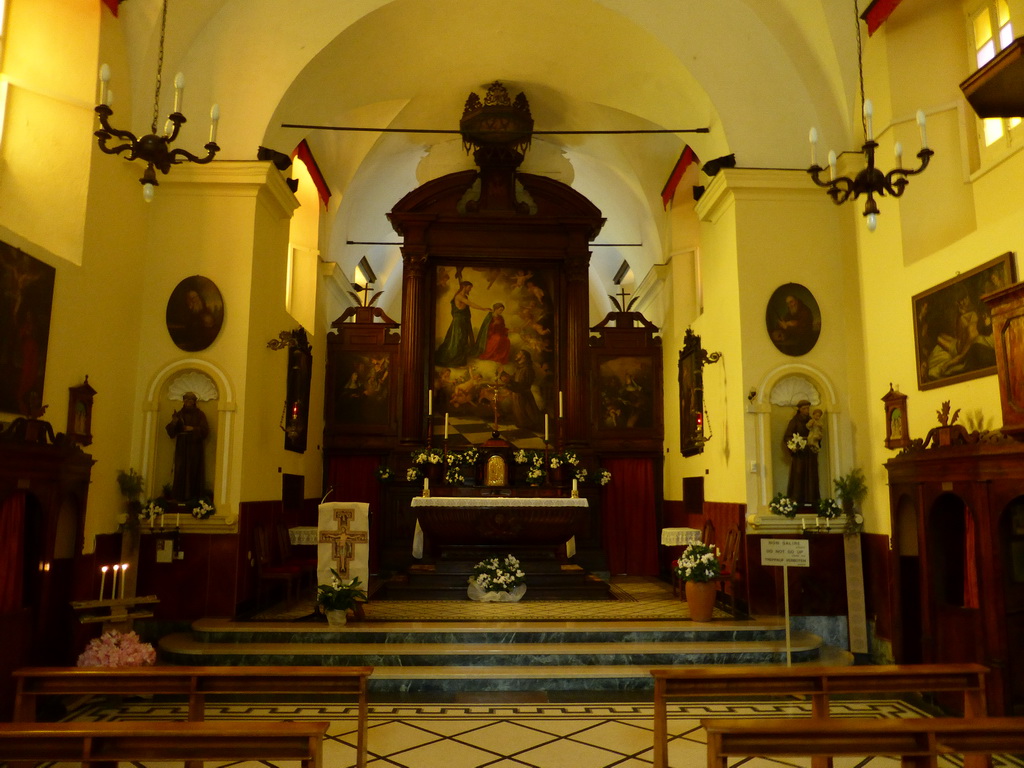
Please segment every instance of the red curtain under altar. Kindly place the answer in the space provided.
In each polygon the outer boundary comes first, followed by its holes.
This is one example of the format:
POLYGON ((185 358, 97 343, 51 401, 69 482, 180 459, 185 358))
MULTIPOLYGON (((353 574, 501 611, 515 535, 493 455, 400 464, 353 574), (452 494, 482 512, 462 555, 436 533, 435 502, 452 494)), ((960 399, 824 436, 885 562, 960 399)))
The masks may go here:
POLYGON ((653 460, 645 458, 605 459, 602 464, 612 475, 612 481, 604 487, 602 500, 604 539, 610 572, 614 575, 626 574, 633 575, 657 576, 659 572, 658 553, 659 540, 656 519, 656 498, 653 460))

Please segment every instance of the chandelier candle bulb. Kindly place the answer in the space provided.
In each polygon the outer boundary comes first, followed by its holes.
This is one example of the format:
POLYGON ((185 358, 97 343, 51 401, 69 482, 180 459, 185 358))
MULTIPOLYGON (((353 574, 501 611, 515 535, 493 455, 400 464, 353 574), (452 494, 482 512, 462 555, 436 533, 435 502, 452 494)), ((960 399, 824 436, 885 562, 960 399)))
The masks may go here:
POLYGON ((896 142, 894 148, 894 152, 897 166, 902 168, 902 158, 903 150, 901 142, 896 142))
POLYGON ((811 166, 817 165, 816 156, 818 137, 818 132, 816 128, 812 127, 809 133, 809 140, 811 147, 811 166))
POLYGON ((836 176, 836 170, 837 158, 836 154, 834 150, 830 150, 828 156, 828 160, 830 171, 831 180, 835 180, 836 176))
POLYGON ((209 143, 216 143, 216 136, 220 114, 219 105, 215 103, 211 108, 210 114, 211 118, 210 134, 209 143))
POLYGON ((183 90, 185 81, 183 73, 179 72, 175 77, 174 82, 175 87, 173 112, 180 113, 183 90))
POLYGON ((916 114, 916 118, 920 131, 922 149, 927 149, 926 117, 923 110, 918 110, 916 114))
POLYGON ((866 122, 866 141, 873 141, 873 129, 872 125, 873 111, 873 106, 871 100, 865 100, 864 102, 863 111, 866 122))
POLYGON ((100 568, 101 574, 101 578, 99 594, 99 600, 103 599, 106 575, 109 567, 105 565, 100 568))

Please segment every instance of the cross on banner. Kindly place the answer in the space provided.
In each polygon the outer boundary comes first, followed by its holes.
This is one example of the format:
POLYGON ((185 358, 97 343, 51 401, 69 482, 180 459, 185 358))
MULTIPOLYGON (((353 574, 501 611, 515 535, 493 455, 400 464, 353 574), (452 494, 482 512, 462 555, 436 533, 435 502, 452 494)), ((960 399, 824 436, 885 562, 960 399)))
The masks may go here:
POLYGON ((347 581, 359 576, 363 585, 367 584, 369 576, 368 555, 369 548, 368 505, 364 503, 343 503, 331 502, 319 506, 318 545, 318 583, 331 583, 331 568, 337 570, 341 577, 347 581))

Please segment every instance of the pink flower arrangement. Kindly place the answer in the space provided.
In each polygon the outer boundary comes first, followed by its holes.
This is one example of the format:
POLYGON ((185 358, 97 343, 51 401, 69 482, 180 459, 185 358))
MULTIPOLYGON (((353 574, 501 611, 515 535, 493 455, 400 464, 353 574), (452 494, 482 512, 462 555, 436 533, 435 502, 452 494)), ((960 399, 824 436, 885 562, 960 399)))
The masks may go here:
POLYGON ((92 639, 77 660, 77 666, 82 667, 96 666, 103 667, 119 667, 153 665, 156 660, 156 652, 150 643, 143 643, 134 631, 122 634, 116 631, 105 632, 101 637, 92 639))

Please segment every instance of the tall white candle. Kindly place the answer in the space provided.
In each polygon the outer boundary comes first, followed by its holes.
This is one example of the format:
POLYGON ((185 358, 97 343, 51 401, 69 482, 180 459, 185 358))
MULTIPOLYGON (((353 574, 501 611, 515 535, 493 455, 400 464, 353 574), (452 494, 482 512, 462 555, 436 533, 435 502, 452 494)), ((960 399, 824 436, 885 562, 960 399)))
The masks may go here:
POLYGON ((816 128, 812 127, 809 133, 809 138, 811 149, 811 166, 817 166, 816 157, 816 153, 818 137, 818 132, 816 128))
POLYGON ((178 72, 174 80, 174 84, 175 88, 173 112, 180 113, 181 109, 182 95, 185 81, 183 73, 178 72))
POLYGON ((175 527, 178 528, 180 527, 180 512, 176 512, 175 527))
POLYGON ((425 496, 429 491, 429 478, 424 477, 423 484, 423 490, 425 496))
POLYGON ((214 104, 211 108, 211 121, 209 137, 209 143, 216 143, 216 139, 218 124, 220 116, 219 104, 214 104))
POLYGON ((564 418, 563 399, 563 395, 562 391, 558 391, 558 414, 559 418, 564 418))
POLYGON ((99 600, 103 600, 104 591, 106 575, 109 567, 105 565, 100 568, 101 574, 101 580, 99 594, 99 600))
POLYGON ((549 437, 549 419, 547 414, 545 414, 544 419, 544 440, 547 444, 549 437))
POLYGON ((120 569, 120 564, 115 564, 112 566, 113 576, 112 591, 111 595, 111 599, 117 599, 117 592, 118 576, 120 569))
POLYGON ((578 493, 578 482, 577 478, 573 478, 572 483, 572 491, 574 495, 578 493))
POLYGON ((873 140, 873 124, 872 120, 873 116, 873 106, 871 100, 865 100, 863 108, 863 111, 866 122, 866 140, 871 141, 873 140))
POLYGON ((129 567, 129 563, 121 563, 121 585, 120 598, 123 599, 125 598, 126 577, 126 572, 129 567))

